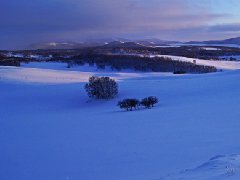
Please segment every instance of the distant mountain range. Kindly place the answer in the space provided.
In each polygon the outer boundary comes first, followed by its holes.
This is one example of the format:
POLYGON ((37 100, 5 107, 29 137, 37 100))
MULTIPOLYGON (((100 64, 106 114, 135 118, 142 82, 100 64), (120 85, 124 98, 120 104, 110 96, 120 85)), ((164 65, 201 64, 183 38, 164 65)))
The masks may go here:
POLYGON ((115 42, 111 42, 103 46, 105 48, 135 48, 146 47, 144 46, 146 45, 135 42, 129 42, 117 41, 113 41, 115 42))
POLYGON ((240 45, 240 37, 235 37, 237 38, 233 38, 222 40, 217 40, 201 41, 192 41, 184 43, 185 44, 233 44, 240 45))
POLYGON ((28 47, 26 48, 29 49, 63 49, 67 48, 67 49, 72 47, 76 48, 74 47, 78 47, 78 44, 77 43, 73 43, 57 42, 50 42, 48 43, 40 43, 32 44, 28 47))
POLYGON ((77 49, 85 47, 95 47, 99 46, 107 48, 134 48, 148 46, 148 47, 153 46, 167 46, 173 44, 184 44, 188 45, 193 44, 219 44, 217 45, 226 44, 233 44, 240 45, 240 37, 236 37, 238 38, 233 38, 222 40, 199 41, 193 41, 182 43, 183 42, 174 41, 170 41, 162 40, 154 38, 149 39, 137 40, 132 40, 120 38, 116 39, 112 39, 112 38, 107 39, 91 40, 84 42, 53 42, 41 43, 33 44, 26 49, 77 49))
POLYGON ((76 49, 84 47, 92 47, 101 46, 107 48, 117 48, 115 47, 121 48, 134 47, 153 46, 166 46, 170 44, 177 43, 179 42, 175 41, 170 41, 155 39, 157 38, 138 40, 131 40, 122 38, 112 39, 114 38, 110 38, 106 39, 92 39, 85 42, 54 42, 38 43, 30 45, 27 49, 76 49))

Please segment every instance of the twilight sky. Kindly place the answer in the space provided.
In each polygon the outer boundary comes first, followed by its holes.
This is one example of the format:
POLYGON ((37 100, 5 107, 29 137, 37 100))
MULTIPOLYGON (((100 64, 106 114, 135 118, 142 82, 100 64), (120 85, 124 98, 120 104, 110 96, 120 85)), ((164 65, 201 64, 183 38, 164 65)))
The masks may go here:
POLYGON ((195 40, 221 39, 240 36, 240 0, 0 0, 0 49, 15 49, 24 48, 33 43, 55 41, 83 41, 88 39, 116 37, 135 39, 149 38, 153 37, 166 40, 178 40, 182 41, 195 40))

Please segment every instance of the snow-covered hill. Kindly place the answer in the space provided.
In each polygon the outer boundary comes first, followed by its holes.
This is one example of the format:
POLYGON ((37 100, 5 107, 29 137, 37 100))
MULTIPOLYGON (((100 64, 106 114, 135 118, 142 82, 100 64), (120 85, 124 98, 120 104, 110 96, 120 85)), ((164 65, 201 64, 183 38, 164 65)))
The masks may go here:
POLYGON ((22 67, 0 67, 0 77, 2 80, 9 81, 21 82, 30 83, 36 83, 63 84, 87 82, 90 76, 108 76, 113 78, 119 81, 126 79, 141 78, 149 78, 147 77, 155 78, 167 76, 177 76, 169 73, 148 73, 136 72, 132 70, 114 71, 109 67, 106 68, 106 70, 99 70, 95 67, 83 66, 78 66, 71 68, 67 68, 67 63, 54 63, 36 62, 32 62, 34 63, 23 64, 22 67))
MULTIPOLYGON (((157 57, 162 57, 169 58, 176 61, 182 61, 186 62, 195 63, 199 65, 212 66, 216 67, 219 70, 236 70, 240 69, 240 61, 215 60, 206 60, 194 58, 190 58, 181 56, 165 55, 160 55, 152 54, 150 55, 146 55, 148 56, 152 58, 157 57)), ((146 56, 145 54, 124 54, 126 55, 130 55, 139 56, 143 57, 146 56)), ((235 56, 236 59, 240 57, 236 56, 235 56)), ((231 55, 230 57, 232 57, 231 55)))
POLYGON ((211 74, 191 75, 176 75, 165 73, 147 73, 131 72, 97 71, 91 68, 75 69, 67 69, 65 64, 30 64, 19 68, 7 67, 0 67, 0 179, 7 180, 77 180, 81 179, 92 180, 132 180, 159 179, 163 177, 169 179, 195 179, 200 180, 211 179, 229 179, 239 180, 239 156, 231 156, 228 154, 239 154, 240 145, 238 141, 240 134, 239 108, 240 100, 240 70, 230 70, 211 74), (86 81, 90 75, 108 75, 118 80, 120 93, 116 99, 105 101, 89 100, 83 88, 86 81), (148 110, 143 109, 131 112, 122 111, 116 105, 119 100, 130 97, 143 98, 150 95, 158 96, 160 102, 155 108, 148 110), (212 157, 219 154, 227 155, 215 157, 202 166, 192 169, 212 157), (188 168, 188 171, 181 171, 188 168))
POLYGON ((226 70, 233 70, 240 69, 240 62, 238 61, 228 61, 218 60, 220 61, 214 60, 205 60, 193 58, 189 58, 180 56, 162 55, 152 55, 152 57, 156 57, 154 56, 161 57, 166 57, 170 58, 174 60, 181 61, 191 62, 191 63, 195 62, 196 64, 210 66, 214 66, 219 69, 226 70))

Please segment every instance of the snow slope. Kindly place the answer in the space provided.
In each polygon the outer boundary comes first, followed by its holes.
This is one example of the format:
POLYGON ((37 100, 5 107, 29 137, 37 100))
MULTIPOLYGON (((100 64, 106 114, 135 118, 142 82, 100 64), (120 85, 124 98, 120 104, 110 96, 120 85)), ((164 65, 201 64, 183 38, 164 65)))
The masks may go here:
POLYGON ((170 58, 174 60, 183 61, 185 61, 193 63, 193 61, 196 61, 196 64, 210 66, 214 66, 219 69, 228 70, 233 70, 240 69, 240 62, 234 61, 224 61, 220 60, 222 61, 210 60, 204 60, 192 58, 183 57, 179 56, 163 55, 152 55, 153 58, 154 56, 161 57, 166 57, 170 58))
POLYGON ((25 64, 21 67, 0 67, 0 78, 3 80, 17 81, 35 83, 49 83, 54 84, 87 82, 90 76, 108 76, 113 78, 119 81, 126 79, 150 77, 169 76, 177 76, 169 73, 148 73, 136 72, 129 70, 119 72, 110 70, 110 67, 106 70, 98 70, 94 67, 84 66, 79 66, 71 68, 65 68, 68 66, 64 63, 54 63, 37 62, 25 64))
MULTIPOLYGON (((217 69, 222 70, 236 70, 240 69, 240 61, 235 61, 217 60, 206 60, 194 58, 189 58, 181 56, 165 55, 150 55, 150 57, 162 57, 171 58, 172 60, 188 62, 195 63, 200 65, 211 66, 215 66, 217 69)), ((143 57, 146 55, 142 54, 125 54, 128 55, 137 55, 143 57)))
POLYGON ((233 166, 234 170, 231 179, 239 180, 239 156, 234 156, 234 160, 227 154, 239 154, 240 145, 238 141, 240 134, 239 108, 240 100, 240 74, 239 70, 200 75, 181 75, 146 73, 126 73, 120 74, 116 72, 74 71, 55 68, 49 69, 42 69, 30 67, 15 68, 0 67, 0 76, 0 179, 7 180, 78 180, 82 179, 91 180, 133 180, 158 179, 169 177, 203 179, 210 177, 220 180, 230 178, 222 175, 226 170, 224 166, 233 166), (121 78, 119 82, 120 93, 117 98, 109 101, 101 101, 89 100, 83 88, 88 76, 97 73, 121 78), (118 100, 129 97, 142 98, 151 95, 158 96, 160 103, 154 109, 129 112, 121 111, 116 105, 118 100), (192 169, 217 154, 223 154, 227 156, 217 158, 216 162, 212 160, 206 168, 192 169), (190 172, 180 173, 185 169, 191 169, 190 172))
POLYGON ((220 48, 210 47, 202 47, 200 48, 206 50, 211 51, 215 51, 222 50, 220 48))

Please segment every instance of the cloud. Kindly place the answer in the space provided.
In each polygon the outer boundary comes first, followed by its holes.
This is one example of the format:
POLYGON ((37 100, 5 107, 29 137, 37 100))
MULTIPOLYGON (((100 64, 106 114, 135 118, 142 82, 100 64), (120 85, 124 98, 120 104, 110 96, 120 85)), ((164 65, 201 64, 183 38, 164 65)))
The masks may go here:
POLYGON ((223 24, 217 25, 210 27, 209 26, 209 31, 218 32, 240 32, 240 23, 234 23, 232 24, 223 24))
MULTIPOLYGON (((23 47, 32 42, 59 40, 80 40, 89 38, 110 37, 124 37, 131 38, 148 37, 152 36, 162 38, 181 38, 179 33, 185 34, 190 33, 195 34, 198 28, 207 26, 215 21, 220 20, 225 18, 229 18, 229 14, 212 12, 207 5, 202 4, 200 0, 193 1, 187 0, 30 0, 1 0, 0 13, 0 19, 1 25, 0 32, 0 36, 5 36, 0 44, 0 48, 4 46, 4 42, 8 46, 23 47)), ((182 39, 187 39, 183 34, 182 39)))

